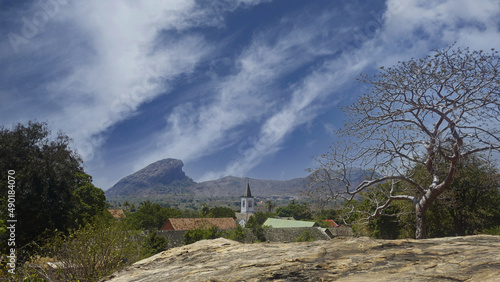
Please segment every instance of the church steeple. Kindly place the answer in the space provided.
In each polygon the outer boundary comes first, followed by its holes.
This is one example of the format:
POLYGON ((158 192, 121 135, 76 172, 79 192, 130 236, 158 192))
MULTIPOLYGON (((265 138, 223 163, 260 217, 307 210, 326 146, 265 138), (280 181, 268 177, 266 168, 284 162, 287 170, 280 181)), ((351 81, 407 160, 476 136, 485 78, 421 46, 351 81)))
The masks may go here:
POLYGON ((247 185, 246 190, 244 196, 242 196, 241 201, 241 213, 252 214, 254 213, 254 198, 251 193, 250 187, 248 179, 247 180, 247 185))
POLYGON ((247 187, 245 192, 244 197, 252 197, 250 188, 248 179, 247 181, 247 187))

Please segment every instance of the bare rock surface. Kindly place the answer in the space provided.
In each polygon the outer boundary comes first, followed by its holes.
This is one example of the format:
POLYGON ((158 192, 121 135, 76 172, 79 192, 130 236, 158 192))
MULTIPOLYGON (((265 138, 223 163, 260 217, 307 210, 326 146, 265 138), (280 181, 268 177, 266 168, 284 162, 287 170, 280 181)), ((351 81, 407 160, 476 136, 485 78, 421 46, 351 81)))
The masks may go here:
POLYGON ((225 239, 205 240, 189 245, 168 250, 134 264, 112 275, 104 280, 113 282, 124 281, 266 281, 270 280, 279 281, 500 281, 500 236, 478 235, 474 236, 443 238, 422 240, 379 240, 367 238, 349 238, 299 243, 271 243, 243 244, 225 239))

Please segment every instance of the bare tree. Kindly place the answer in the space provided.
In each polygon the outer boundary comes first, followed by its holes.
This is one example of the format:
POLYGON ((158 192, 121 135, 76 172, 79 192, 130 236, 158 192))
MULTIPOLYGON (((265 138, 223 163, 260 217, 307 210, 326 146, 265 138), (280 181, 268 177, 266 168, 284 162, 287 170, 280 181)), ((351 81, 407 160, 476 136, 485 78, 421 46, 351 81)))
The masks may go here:
POLYGON ((416 215, 416 239, 427 238, 426 212, 434 200, 449 187, 453 180, 460 160, 466 156, 480 153, 487 157, 500 150, 500 83, 498 51, 472 51, 451 46, 442 50, 434 50, 434 54, 421 59, 413 58, 389 68, 381 67, 379 73, 373 76, 362 76, 360 81, 369 85, 370 93, 360 96, 354 104, 344 109, 349 118, 344 128, 338 131, 339 142, 331 146, 331 152, 318 157, 319 165, 314 174, 310 191, 318 193, 327 201, 338 199, 351 200, 362 191, 379 187, 384 198, 379 198, 367 218, 378 216, 396 200, 410 201, 414 206, 416 215), (349 181, 353 168, 372 171, 371 175, 363 182, 353 185, 349 181), (418 165, 425 166, 427 181, 412 174, 418 165), (437 169, 437 159, 445 160, 447 169, 444 174, 437 169), (338 189, 339 183, 346 188, 338 189))

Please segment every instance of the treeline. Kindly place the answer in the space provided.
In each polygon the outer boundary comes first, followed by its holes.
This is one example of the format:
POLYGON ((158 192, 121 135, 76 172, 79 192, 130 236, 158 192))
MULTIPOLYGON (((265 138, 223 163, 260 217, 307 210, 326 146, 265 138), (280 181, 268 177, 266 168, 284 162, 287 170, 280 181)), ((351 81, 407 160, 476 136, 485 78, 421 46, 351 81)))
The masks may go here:
MULTIPOLYGON (((30 122, 25 125, 19 124, 10 129, 0 128, 0 251, 2 255, 0 263, 0 276, 21 280, 47 279, 51 274, 41 266, 43 260, 57 260, 59 280, 95 281, 124 266, 168 248, 168 240, 156 234, 170 217, 235 217, 235 211, 228 207, 210 207, 205 204, 198 210, 180 210, 145 201, 136 208, 125 209, 126 218, 115 220, 107 210, 104 192, 93 185, 91 176, 84 172, 82 159, 70 147, 70 138, 61 133, 52 137, 45 123, 30 122), (15 254, 14 265, 10 264, 7 254, 15 254), (15 219, 15 224, 6 221, 15 219)), ((456 236, 484 233, 500 235, 500 175, 496 167, 480 158, 475 157, 462 160, 451 188, 441 195, 430 208, 427 214, 429 237, 456 236)), ((387 210, 381 217, 373 218, 361 224, 360 220, 371 213, 385 193, 399 183, 387 182, 365 192, 360 200, 343 203, 341 207, 311 211, 309 204, 292 201, 286 206, 276 208, 272 202, 265 202, 269 212, 258 212, 249 218, 246 227, 261 241, 265 240, 262 235, 263 224, 268 217, 293 217, 298 220, 314 221, 325 228, 324 219, 333 219, 339 223, 350 224, 358 234, 382 238, 410 238, 414 236, 414 212, 410 205, 400 201, 387 210)), ((240 226, 231 233, 223 233, 215 229, 186 231, 185 243, 222 236, 237 240, 244 238, 244 230, 240 226)), ((425 168, 417 166, 411 173, 425 179, 425 168)), ((397 188, 402 191, 409 190, 404 187, 397 188)))
MULTIPOLYGON (((441 194, 430 207, 427 213, 428 238, 436 237, 459 236, 482 234, 500 235, 500 173, 495 165, 477 156, 472 156, 461 160, 455 177, 450 188, 441 194)), ((403 184, 388 182, 372 188, 361 194, 362 199, 345 202, 338 212, 339 220, 352 224, 355 231, 360 235, 367 235, 377 238, 391 239, 415 237, 415 211, 411 203, 400 201, 395 202, 379 216, 366 220, 367 215, 373 214, 378 202, 379 204, 390 189, 408 191, 411 187, 394 187, 403 184)), ((411 174, 417 179, 422 179, 423 187, 431 183, 425 183, 427 173, 422 164, 413 168, 411 174)), ((444 161, 437 166, 442 170, 446 169, 444 161)))
POLYGON ((199 211, 187 209, 183 210, 167 207, 163 207, 159 204, 149 201, 145 201, 140 203, 139 207, 133 211, 125 209, 125 216, 124 220, 126 224, 130 229, 143 230, 160 230, 169 218, 220 218, 229 217, 236 218, 234 210, 228 207, 214 207, 210 208, 208 205, 204 204, 199 211))
POLYGON ((26 124, 17 124, 11 129, 0 127, 0 254, 0 277, 16 280, 51 280, 50 275, 57 275, 56 279, 64 281, 95 281, 119 268, 152 254, 158 250, 166 247, 165 239, 156 237, 156 233, 149 233, 140 228, 131 228, 126 222, 116 221, 107 210, 104 192, 93 185, 91 176, 85 173, 81 157, 70 148, 70 138, 62 133, 52 135, 46 123, 30 122, 26 124), (51 274, 49 270, 42 266, 43 262, 56 260, 57 271, 51 274))

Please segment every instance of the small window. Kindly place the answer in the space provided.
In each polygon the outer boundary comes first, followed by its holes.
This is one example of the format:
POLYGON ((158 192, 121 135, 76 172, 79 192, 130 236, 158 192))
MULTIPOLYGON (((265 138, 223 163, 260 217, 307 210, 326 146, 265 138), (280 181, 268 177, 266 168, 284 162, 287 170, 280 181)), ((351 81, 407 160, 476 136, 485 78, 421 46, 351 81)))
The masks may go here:
POLYGON ((249 207, 252 207, 252 201, 249 201, 249 207))
POLYGON ((242 207, 245 207, 245 201, 242 201, 242 207))

